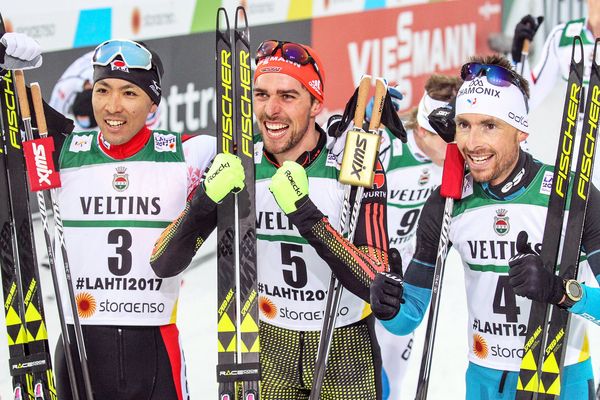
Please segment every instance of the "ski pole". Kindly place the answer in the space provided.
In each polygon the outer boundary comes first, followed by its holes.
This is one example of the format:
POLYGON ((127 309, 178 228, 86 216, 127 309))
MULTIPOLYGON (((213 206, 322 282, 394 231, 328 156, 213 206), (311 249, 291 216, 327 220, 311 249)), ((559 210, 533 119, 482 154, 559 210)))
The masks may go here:
MULTIPOLYGON (((354 129, 348 132, 345 145, 344 156, 340 173, 339 181, 346 184, 344 200, 340 224, 340 229, 347 234, 347 238, 351 243, 354 238, 364 187, 372 187, 374 168, 379 146, 379 129, 384 100, 387 92, 387 86, 384 80, 380 78, 376 79, 375 103, 369 127, 369 132, 365 132, 362 128, 371 80, 370 76, 366 75, 361 78, 358 91, 357 104, 354 117, 354 129), (365 156, 365 172, 361 180, 351 176, 352 167, 344 167, 352 164, 351 155, 355 153, 356 147, 356 137, 367 140, 373 146, 366 146, 375 149, 371 158, 365 156), (350 206, 350 197, 352 185, 357 186, 354 203, 348 219, 348 213, 350 206)), ((311 400, 320 398, 320 392, 325 376, 328 357, 332 342, 340 302, 343 291, 343 287, 332 273, 330 281, 323 324, 318 348, 312 387, 310 396, 311 400)))
MULTIPOLYGON (((37 190, 36 194, 43 227, 45 240, 56 298, 61 329, 63 336, 63 343, 65 350, 67 368, 74 398, 78 399, 79 395, 72 355, 69 343, 71 342, 66 324, 58 280, 54 250, 49 231, 47 209, 43 190, 37 190)), ((89 400, 93 400, 85 350, 73 291, 67 255, 64 240, 62 223, 55 197, 55 189, 50 187, 50 194, 58 237, 60 242, 69 291, 69 298, 75 326, 76 342, 79 350, 86 396, 89 400)), ((33 141, 33 134, 31 122, 31 113, 26 91, 23 71, 15 71, 15 80, 27 141, 33 141)), ((47 139, 47 130, 45 118, 43 111, 41 92, 38 84, 35 83, 31 85, 33 101, 40 139, 47 139)), ((29 177, 35 183, 38 179, 37 168, 29 168, 29 177)), ((25 146, 34 144, 26 142, 25 146)), ((46 152, 46 157, 51 153, 46 152)), ((36 161, 32 161, 34 166, 36 161)))
POLYGON ((462 185, 464 173, 464 160, 455 143, 449 143, 446 149, 440 193, 446 199, 444 209, 433 279, 432 294, 420 370, 415 400, 426 400, 431 370, 441 295, 442 283, 449 242, 449 230, 451 222, 454 200, 460 200, 462 193, 462 185))

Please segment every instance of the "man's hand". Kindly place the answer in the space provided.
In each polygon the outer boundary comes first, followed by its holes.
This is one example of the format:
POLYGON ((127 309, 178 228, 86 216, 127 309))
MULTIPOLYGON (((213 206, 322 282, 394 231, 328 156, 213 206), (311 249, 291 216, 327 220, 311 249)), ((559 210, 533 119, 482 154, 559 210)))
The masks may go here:
POLYGON ((378 320, 389 320, 395 317, 398 313, 401 307, 403 291, 402 263, 400 254, 396 248, 389 249, 390 268, 390 272, 382 272, 377 274, 370 287, 370 302, 373 313, 378 320))
POLYGON ((292 161, 285 161, 272 178, 269 188, 280 208, 286 215, 296 211, 308 197, 308 179, 305 171, 303 167, 297 163, 292 161))
POLYGON ((39 67, 42 64, 41 47, 37 41, 22 33, 9 32, 4 34, 0 39, 1 46, 4 47, 4 52, 0 52, 0 67, 10 70, 21 69, 30 69, 39 67))
POLYGON ((555 304, 559 304, 562 300, 565 293, 562 279, 544 267, 543 263, 539 255, 533 251, 527 242, 528 236, 525 231, 521 231, 518 235, 516 243, 516 249, 518 253, 509 260, 509 282, 516 294, 530 299, 535 301, 555 304))
POLYGON ((545 18, 541 16, 535 18, 531 15, 527 15, 521 19, 521 21, 516 25, 513 40, 511 54, 514 62, 517 63, 521 62, 521 55, 524 41, 527 40, 532 41, 539 27, 545 18))
POLYGON ((243 167, 239 158, 235 155, 227 153, 218 153, 215 157, 209 169, 206 173, 206 177, 203 183, 206 193, 210 199, 216 203, 220 203, 230 192, 238 192, 244 188, 244 182, 245 176, 243 167))

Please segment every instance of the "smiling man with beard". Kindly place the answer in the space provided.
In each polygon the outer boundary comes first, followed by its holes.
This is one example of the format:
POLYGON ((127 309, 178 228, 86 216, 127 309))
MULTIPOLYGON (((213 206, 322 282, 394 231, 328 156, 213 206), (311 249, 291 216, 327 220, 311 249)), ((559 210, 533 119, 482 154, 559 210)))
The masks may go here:
MULTIPOLYGON (((469 314, 469 364, 466 374, 466 400, 514 399, 531 305, 531 300, 555 304, 579 315, 587 314, 586 318, 600 320, 600 290, 572 280, 571 285, 579 286, 584 294, 578 301, 566 297, 566 282, 546 270, 527 243, 527 232, 531 246, 538 250, 542 239, 553 168, 536 160, 528 153, 520 149, 520 143, 528 137, 528 86, 526 81, 512 70, 509 61, 500 56, 477 57, 462 67, 461 76, 464 81, 456 98, 456 129, 455 140, 466 161, 469 171, 464 183, 462 199, 455 202, 449 234, 450 243, 459 253, 463 262, 469 314)), ((392 333, 405 335, 413 331, 421 321, 429 304, 444 204, 438 188, 429 198, 422 211, 417 230, 416 251, 406 273, 404 284, 392 274, 378 274, 371 287, 371 304, 373 312, 392 333)), ((593 377, 584 320, 578 316, 572 318, 561 387, 561 399, 587 399, 593 396, 593 377)), ((580 265, 579 282, 600 281, 600 198, 596 188, 592 186, 582 241, 588 260, 580 265)))
MULTIPOLYGON (((387 191, 383 169, 378 165, 375 187, 364 192, 353 243, 340 234, 340 217, 344 196, 344 186, 338 182, 339 165, 326 146, 326 133, 314 120, 323 108, 324 69, 317 54, 310 47, 295 43, 267 40, 260 45, 257 52, 253 102, 260 133, 255 139, 257 254, 259 288, 261 359, 262 380, 260 386, 262 400, 307 399, 310 394, 318 345, 331 273, 347 288, 342 297, 325 377, 321 393, 323 399, 381 399, 381 359, 374 333, 373 318, 368 307, 369 285, 377 272, 387 270, 387 245, 385 198, 387 191)), ((171 276, 185 269, 198 246, 199 226, 193 223, 194 216, 200 209, 192 204, 192 210, 163 237, 169 242, 162 244, 162 253, 153 259, 152 265, 159 276, 171 276)))

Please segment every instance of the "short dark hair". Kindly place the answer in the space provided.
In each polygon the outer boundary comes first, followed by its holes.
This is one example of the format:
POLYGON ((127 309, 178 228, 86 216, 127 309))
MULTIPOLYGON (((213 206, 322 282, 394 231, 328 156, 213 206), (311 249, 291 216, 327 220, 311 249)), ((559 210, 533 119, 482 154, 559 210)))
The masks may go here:
POLYGON ((470 57, 469 62, 475 62, 485 64, 493 65, 497 65, 514 72, 520 84, 522 89, 526 93, 528 100, 530 96, 530 90, 528 81, 519 74, 514 70, 511 62, 504 56, 500 54, 494 54, 492 55, 487 55, 485 56, 477 55, 470 57))

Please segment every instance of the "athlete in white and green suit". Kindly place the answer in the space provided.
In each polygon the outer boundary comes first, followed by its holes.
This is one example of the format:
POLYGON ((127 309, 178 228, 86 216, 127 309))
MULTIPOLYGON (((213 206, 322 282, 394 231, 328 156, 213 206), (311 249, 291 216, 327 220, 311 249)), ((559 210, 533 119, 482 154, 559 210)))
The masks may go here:
MULTIPOLYGON (((514 399, 530 308, 531 299, 565 305, 565 290, 562 279, 549 273, 534 263, 540 257, 510 258, 526 250, 523 243, 517 244, 517 235, 522 231, 527 232, 533 248, 538 252, 541 243, 553 170, 519 148, 519 144, 528 137, 527 116, 527 85, 524 79, 511 71, 509 61, 499 56, 476 58, 463 69, 465 82, 458 94, 456 102, 456 142, 466 161, 469 171, 464 184, 462 200, 455 202, 449 234, 451 244, 460 254, 463 263, 468 304, 469 366, 466 373, 467 399, 514 399)), ((377 276, 371 288, 372 309, 388 330, 397 334, 405 334, 414 330, 422 320, 429 302, 443 210, 444 200, 436 190, 429 198, 422 211, 417 232, 417 249, 407 271, 403 285, 382 274, 377 276)), ((600 198, 597 190, 592 188, 583 237, 583 246, 589 266, 582 262, 578 279, 584 293, 583 298, 570 307, 569 312, 600 322, 600 290, 584 284, 593 279, 600 280, 600 198)), ((593 394, 593 378, 584 319, 574 315, 567 347, 561 399, 589 399, 593 394)))

